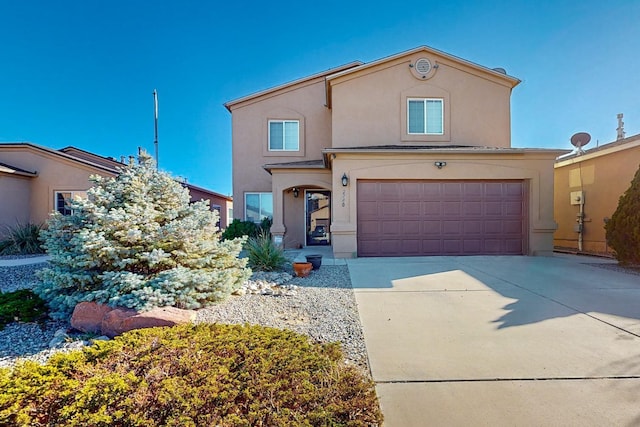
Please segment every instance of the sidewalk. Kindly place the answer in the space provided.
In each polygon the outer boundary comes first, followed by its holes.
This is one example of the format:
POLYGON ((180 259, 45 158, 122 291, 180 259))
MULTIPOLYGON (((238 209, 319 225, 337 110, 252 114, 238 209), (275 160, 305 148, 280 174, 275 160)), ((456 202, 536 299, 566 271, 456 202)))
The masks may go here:
POLYGON ((32 257, 13 259, 0 259, 0 267, 11 267, 27 265, 34 264, 43 263, 48 261, 50 257, 47 254, 42 256, 32 257))

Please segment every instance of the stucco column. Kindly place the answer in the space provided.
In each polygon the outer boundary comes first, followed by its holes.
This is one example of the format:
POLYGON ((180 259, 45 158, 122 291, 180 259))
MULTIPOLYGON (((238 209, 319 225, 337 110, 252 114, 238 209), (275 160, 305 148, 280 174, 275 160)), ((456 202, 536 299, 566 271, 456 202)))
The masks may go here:
POLYGON ((356 256, 357 246, 355 217, 356 199, 356 185, 357 181, 356 177, 349 166, 347 162, 341 161, 337 158, 333 160, 332 177, 332 186, 333 208, 331 232, 334 256, 338 258, 352 258, 356 256), (343 174, 347 175, 348 182, 346 186, 343 186, 342 179, 343 174))
POLYGON ((272 183, 273 212, 272 226, 270 230, 274 242, 279 246, 283 246, 284 242, 284 237, 286 230, 286 228, 284 224, 283 215, 284 210, 283 191, 274 179, 272 183))

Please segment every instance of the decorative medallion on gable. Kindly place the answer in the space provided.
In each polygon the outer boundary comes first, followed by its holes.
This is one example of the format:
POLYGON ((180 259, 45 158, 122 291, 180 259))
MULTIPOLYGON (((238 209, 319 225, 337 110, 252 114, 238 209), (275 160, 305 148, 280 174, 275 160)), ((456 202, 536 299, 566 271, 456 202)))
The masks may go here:
POLYGON ((435 73, 438 67, 438 64, 433 62, 427 58, 422 57, 409 64, 410 70, 414 77, 420 80, 425 80, 431 78, 435 73))

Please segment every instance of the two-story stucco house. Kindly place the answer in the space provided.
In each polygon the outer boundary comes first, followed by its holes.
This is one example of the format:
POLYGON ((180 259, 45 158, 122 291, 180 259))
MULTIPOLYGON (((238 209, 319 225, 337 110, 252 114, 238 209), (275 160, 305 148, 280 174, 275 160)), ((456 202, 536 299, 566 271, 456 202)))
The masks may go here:
POLYGON ((427 47, 421 47, 369 63, 355 62, 225 103, 232 116, 235 217, 256 221, 272 215, 274 240, 288 247, 332 245, 335 257, 500 254, 549 255, 553 249, 553 162, 562 150, 511 148, 510 111, 511 90, 521 82, 500 69, 490 69, 427 47))

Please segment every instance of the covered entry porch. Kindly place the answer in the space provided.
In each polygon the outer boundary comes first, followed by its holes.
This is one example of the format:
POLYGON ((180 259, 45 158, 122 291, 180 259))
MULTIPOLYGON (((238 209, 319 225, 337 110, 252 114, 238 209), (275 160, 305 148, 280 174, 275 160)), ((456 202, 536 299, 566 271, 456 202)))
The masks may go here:
POLYGON ((305 161, 268 165, 264 167, 272 176, 273 212, 273 222, 271 230, 275 242, 281 245, 286 249, 292 249, 322 247, 331 248, 332 242, 331 230, 332 210, 331 171, 325 168, 323 161, 305 161))

